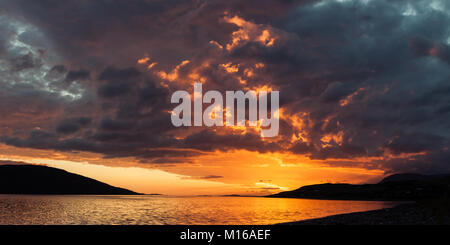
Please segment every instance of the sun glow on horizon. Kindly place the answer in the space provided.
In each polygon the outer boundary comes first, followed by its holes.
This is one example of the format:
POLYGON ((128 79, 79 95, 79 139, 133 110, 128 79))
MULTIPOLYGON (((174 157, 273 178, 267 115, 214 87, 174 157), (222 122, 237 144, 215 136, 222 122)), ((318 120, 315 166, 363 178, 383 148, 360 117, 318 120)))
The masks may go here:
POLYGON ((116 186, 147 194, 156 193, 171 195, 225 195, 230 194, 253 195, 266 195, 288 190, 293 190, 305 185, 330 182, 364 183, 370 180, 383 177, 383 170, 369 170, 356 167, 333 167, 319 160, 311 160, 307 157, 288 154, 274 153, 260 153, 243 150, 224 152, 218 151, 187 159, 185 164, 143 164, 134 160, 93 158, 88 156, 84 159, 77 154, 78 159, 72 159, 70 154, 58 153, 39 150, 31 150, 27 156, 27 151, 8 146, 0 145, 6 154, 0 154, 0 161, 15 161, 33 164, 41 164, 62 169, 74 173, 86 176, 116 186))

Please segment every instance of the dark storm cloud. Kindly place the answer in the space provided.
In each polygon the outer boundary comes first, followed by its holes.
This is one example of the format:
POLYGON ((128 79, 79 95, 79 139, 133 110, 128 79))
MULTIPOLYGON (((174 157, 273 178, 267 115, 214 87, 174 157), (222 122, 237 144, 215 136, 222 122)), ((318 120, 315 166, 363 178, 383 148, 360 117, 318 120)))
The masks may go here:
POLYGON ((394 153, 396 154, 401 153, 418 153, 426 151, 433 151, 442 148, 446 139, 438 135, 427 134, 423 134, 415 133, 417 134, 401 135, 397 135, 388 143, 386 147, 394 153))
MULTIPOLYGON (((90 72, 82 69, 80 70, 69 71, 66 76, 66 81, 70 81, 83 80, 88 80, 90 77, 90 72)), ((56 70, 54 71, 63 72, 62 67, 60 67, 56 66, 56 70)), ((54 69, 55 69, 55 67, 51 68, 54 69)))
POLYGON ((67 68, 63 65, 55 65, 55 66, 51 68, 50 72, 60 73, 61 74, 65 74, 67 72, 67 68))
POLYGON ((354 92, 354 87, 349 84, 344 84, 340 82, 335 82, 337 83, 330 83, 326 89, 321 95, 323 101, 326 102, 337 102, 349 95, 350 93, 354 92))
POLYGON ((315 149, 311 147, 311 146, 304 142, 296 142, 289 150, 294 153, 297 154, 306 154, 311 152, 315 149))
POLYGON ((104 118, 101 122, 100 127, 101 129, 109 131, 118 131, 131 130, 133 126, 133 123, 131 122, 122 121, 118 120, 113 120, 109 118, 104 118))
POLYGON ((382 161, 366 163, 362 167, 382 169, 395 172, 408 170, 430 172, 449 170, 446 163, 450 133, 450 96, 448 82, 450 75, 450 34, 448 30, 450 5, 445 1, 406 0, 336 1, 233 1, 55 1, 49 0, 33 1, 18 0, 1 2, 2 9, 9 9, 0 25, 0 56, 3 63, 0 100, 3 104, 19 109, 26 118, 20 118, 6 107, 0 109, 18 121, 22 128, 14 132, 2 131, 2 141, 13 146, 70 151, 85 151, 101 153, 108 157, 133 156, 148 164, 187 162, 179 160, 212 151, 242 149, 261 152, 284 152, 306 155, 313 159, 342 159, 342 164, 361 166, 346 159, 367 157, 386 158, 382 161), (245 70, 254 69, 256 63, 265 64, 253 76, 246 78, 248 88, 269 85, 281 91, 280 105, 283 109, 279 138, 269 141, 262 140, 257 133, 249 132, 236 134, 226 130, 219 134, 210 129, 177 129, 170 125, 170 94, 176 90, 192 88, 185 82, 193 72, 206 79, 204 90, 238 90, 244 88, 239 79, 246 76, 245 70), (253 31, 269 30, 276 38, 272 46, 257 40, 246 40, 229 51, 225 50, 241 27, 223 20, 225 16, 237 16, 252 24, 253 31), (153 70, 170 72, 184 60, 190 61, 177 68, 177 79, 166 84, 153 70), (137 59, 148 56, 155 65, 151 71, 136 63, 137 59), (237 73, 226 73, 221 64, 240 64, 237 73), (89 118, 89 122, 80 123, 79 118, 89 118), (302 120, 301 127, 295 126, 298 120, 302 120), (18 27, 28 30, 20 34, 18 27), (40 130, 35 129, 38 118, 40 130))
POLYGON ((121 69, 114 67, 110 66, 101 72, 98 79, 101 80, 109 80, 107 81, 116 80, 128 80, 137 77, 141 74, 136 68, 132 67, 121 69))
POLYGON ((33 68, 40 65, 39 60, 34 57, 30 52, 29 54, 23 55, 15 58, 11 60, 11 61, 13 68, 14 71, 20 71, 26 69, 33 68))
POLYGON ((127 83, 123 82, 119 83, 111 83, 101 86, 98 90, 98 92, 99 96, 107 98, 111 98, 119 96, 125 94, 129 92, 131 88, 127 83))
POLYGON ((246 149, 252 151, 267 152, 271 152, 276 151, 281 149, 279 144, 275 143, 268 143, 261 141, 261 138, 259 134, 248 133, 236 135, 234 134, 218 135, 211 131, 203 130, 203 131, 189 135, 183 142, 183 145, 188 148, 193 148, 206 151, 220 150, 241 149, 246 149))
POLYGON ((69 134, 74 133, 80 130, 81 128, 86 126, 90 124, 92 120, 93 119, 85 117, 81 117, 79 118, 75 118, 65 119, 61 122, 59 124, 56 129, 56 132, 64 134, 69 134))
POLYGON ((423 57, 426 56, 435 56, 448 63, 450 63, 450 49, 448 45, 443 43, 437 42, 433 42, 430 40, 420 37, 414 37, 409 40, 409 46, 415 55, 423 57))
POLYGON ((433 44, 430 41, 420 37, 412 37, 409 41, 409 43, 408 43, 411 50, 415 55, 420 56, 426 56, 430 55, 429 51, 433 48, 433 44))

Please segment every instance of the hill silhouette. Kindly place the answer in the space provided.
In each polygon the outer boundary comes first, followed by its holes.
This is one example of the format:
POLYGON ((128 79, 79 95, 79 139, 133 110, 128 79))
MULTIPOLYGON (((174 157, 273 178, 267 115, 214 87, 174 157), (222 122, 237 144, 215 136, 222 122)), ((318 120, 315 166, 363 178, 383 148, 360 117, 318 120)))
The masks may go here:
POLYGON ((395 174, 385 178, 377 184, 365 184, 361 185, 345 184, 321 184, 305 186, 295 190, 283 192, 268 196, 269 197, 301 198, 339 200, 420 200, 446 197, 450 197, 450 174, 436 175, 406 174, 395 174))
POLYGON ((31 165, 0 165, 0 194, 53 194, 70 195, 74 194, 87 195, 133 195, 140 194, 123 188, 114 187, 102 182, 76 174, 70 173, 64 170, 45 166, 31 165))

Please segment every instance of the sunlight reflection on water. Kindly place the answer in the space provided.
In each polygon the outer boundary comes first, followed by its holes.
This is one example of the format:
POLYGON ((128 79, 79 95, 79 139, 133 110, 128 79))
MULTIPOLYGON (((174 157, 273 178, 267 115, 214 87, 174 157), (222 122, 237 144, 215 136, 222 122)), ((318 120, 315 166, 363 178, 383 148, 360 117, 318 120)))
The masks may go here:
POLYGON ((396 202, 363 201, 339 201, 279 198, 243 197, 178 197, 156 196, 75 196, 13 195, 0 195, 0 224, 34 224, 38 225, 45 224, 86 224, 90 225, 103 224, 137 225, 135 224, 150 225, 176 224, 221 225, 271 224, 315 218, 344 213, 364 211, 391 207, 395 206, 396 202))

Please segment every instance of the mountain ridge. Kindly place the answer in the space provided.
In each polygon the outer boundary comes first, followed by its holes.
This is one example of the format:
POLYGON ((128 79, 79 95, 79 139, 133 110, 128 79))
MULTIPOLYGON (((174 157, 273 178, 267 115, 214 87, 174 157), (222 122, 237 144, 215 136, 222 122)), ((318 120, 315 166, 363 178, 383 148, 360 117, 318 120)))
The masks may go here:
POLYGON ((401 200, 419 200, 446 197, 450 196, 450 174, 431 175, 413 174, 408 173, 404 174, 395 174, 385 178, 376 184, 364 184, 358 185, 342 183, 336 184, 329 183, 304 186, 295 190, 282 192, 265 197, 298 198, 320 199, 337 200, 390 200, 394 201, 401 200))
POLYGON ((116 187, 110 185, 91 178, 69 172, 61 169, 39 165, 27 165, 0 165, 0 194, 39 194, 62 195, 139 195, 141 194, 124 188, 116 187))

